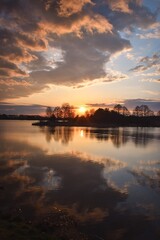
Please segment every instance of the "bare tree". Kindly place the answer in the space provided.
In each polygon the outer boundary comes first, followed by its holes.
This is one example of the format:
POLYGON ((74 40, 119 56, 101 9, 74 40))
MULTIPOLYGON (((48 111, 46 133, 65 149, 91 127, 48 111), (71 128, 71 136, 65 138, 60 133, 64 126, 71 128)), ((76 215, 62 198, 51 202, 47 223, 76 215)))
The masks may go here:
POLYGON ((75 114, 75 112, 74 107, 67 103, 63 103, 61 107, 58 106, 54 108, 53 112, 56 118, 74 118, 75 114))
POLYGON ((150 109, 149 108, 147 105, 143 105, 139 106, 135 106, 137 107, 133 110, 133 115, 141 117, 146 116, 154 116, 154 112, 150 109))
POLYGON ((63 113, 62 112, 61 107, 58 106, 54 108, 53 112, 56 118, 62 118, 63 117, 63 113))
POLYGON ((136 116, 141 116, 141 111, 139 106, 136 106, 134 110, 133 111, 133 115, 136 116))
POLYGON ((150 111, 148 106, 146 105, 141 105, 140 108, 142 112, 142 116, 148 116, 148 112, 150 111))
POLYGON ((149 110, 147 116, 154 116, 154 112, 155 111, 149 110))
POLYGON ((64 105, 63 103, 61 109, 63 114, 63 118, 73 118, 75 115, 74 107, 72 106, 68 103, 64 103, 64 105))
POLYGON ((94 115, 95 111, 96 110, 92 108, 92 109, 85 111, 84 117, 85 116, 87 118, 88 118, 92 115, 94 115))
POLYGON ((47 107, 46 112, 47 117, 51 118, 51 117, 53 113, 52 108, 51 107, 47 107))
POLYGON ((128 111, 127 107, 123 106, 122 110, 123 112, 124 117, 125 116, 129 116, 130 114, 129 109, 128 111))
POLYGON ((121 114, 122 113, 122 109, 123 109, 122 105, 118 104, 114 106, 113 110, 118 113, 121 114))
POLYGON ((129 110, 127 109, 128 108, 119 104, 118 104, 114 106, 113 110, 120 114, 127 116, 131 115, 130 114, 129 110))

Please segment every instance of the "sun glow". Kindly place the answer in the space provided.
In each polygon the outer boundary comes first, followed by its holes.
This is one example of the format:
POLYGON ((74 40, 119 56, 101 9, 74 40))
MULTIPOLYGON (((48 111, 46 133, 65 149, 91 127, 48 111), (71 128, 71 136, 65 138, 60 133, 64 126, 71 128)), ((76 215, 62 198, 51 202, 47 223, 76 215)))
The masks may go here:
POLYGON ((83 138, 84 136, 84 130, 80 130, 80 137, 83 138))
POLYGON ((86 111, 86 107, 82 106, 81 107, 80 106, 78 110, 80 114, 84 114, 86 111))

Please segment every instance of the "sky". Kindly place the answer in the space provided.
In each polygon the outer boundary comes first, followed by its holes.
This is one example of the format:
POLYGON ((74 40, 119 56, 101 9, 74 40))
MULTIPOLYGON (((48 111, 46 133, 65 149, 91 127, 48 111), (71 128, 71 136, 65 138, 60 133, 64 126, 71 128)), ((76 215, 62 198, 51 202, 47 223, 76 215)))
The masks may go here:
POLYGON ((13 114, 41 114, 45 112, 46 106, 55 107, 67 102, 76 107, 85 106, 89 108, 107 107, 111 108, 116 104, 123 104, 131 110, 138 105, 146 104, 155 112, 160 110, 160 0, 124 0, 0 0, 0 113, 13 114))

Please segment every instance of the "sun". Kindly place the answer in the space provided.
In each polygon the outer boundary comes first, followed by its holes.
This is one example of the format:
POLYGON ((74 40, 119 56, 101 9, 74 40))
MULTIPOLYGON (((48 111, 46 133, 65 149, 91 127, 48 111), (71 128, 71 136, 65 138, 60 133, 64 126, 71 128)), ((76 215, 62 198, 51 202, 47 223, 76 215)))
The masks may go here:
POLYGON ((80 106, 78 110, 80 114, 84 114, 86 111, 86 107, 82 106, 81 107, 80 106))

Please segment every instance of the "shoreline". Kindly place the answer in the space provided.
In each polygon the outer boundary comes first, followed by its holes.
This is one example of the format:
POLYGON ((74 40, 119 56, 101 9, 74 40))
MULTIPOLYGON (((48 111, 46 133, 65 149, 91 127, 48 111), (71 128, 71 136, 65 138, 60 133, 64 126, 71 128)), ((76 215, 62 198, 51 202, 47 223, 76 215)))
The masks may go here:
POLYGON ((160 125, 160 124, 158 125, 154 124, 156 125, 144 124, 113 124, 97 123, 59 123, 44 121, 40 121, 38 122, 34 122, 33 121, 32 126, 46 127, 44 126, 51 127, 88 127, 95 128, 93 127, 98 128, 111 128, 128 127, 149 127, 153 128, 154 127, 158 127, 159 129, 160 125))

